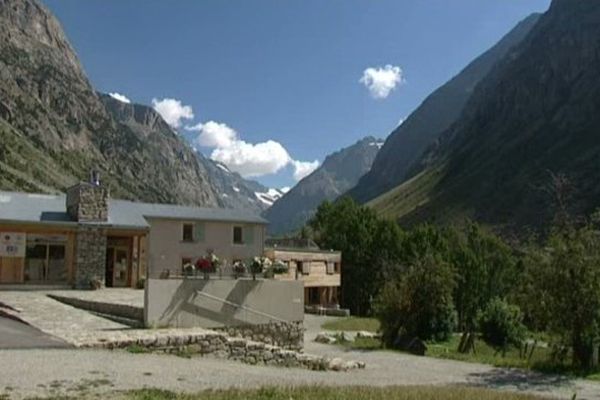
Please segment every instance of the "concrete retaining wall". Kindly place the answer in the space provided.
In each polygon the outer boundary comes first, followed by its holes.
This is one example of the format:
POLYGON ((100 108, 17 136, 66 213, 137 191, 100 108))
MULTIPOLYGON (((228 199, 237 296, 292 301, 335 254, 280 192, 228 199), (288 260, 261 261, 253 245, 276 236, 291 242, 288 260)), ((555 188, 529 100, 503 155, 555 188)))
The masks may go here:
POLYGON ((304 318, 302 282, 242 279, 234 280, 172 279, 149 279, 146 283, 146 293, 145 322, 147 327, 175 327, 182 328, 199 327, 211 329, 219 328, 233 335, 278 345, 282 347, 296 349, 302 348, 303 336, 302 322, 304 318))

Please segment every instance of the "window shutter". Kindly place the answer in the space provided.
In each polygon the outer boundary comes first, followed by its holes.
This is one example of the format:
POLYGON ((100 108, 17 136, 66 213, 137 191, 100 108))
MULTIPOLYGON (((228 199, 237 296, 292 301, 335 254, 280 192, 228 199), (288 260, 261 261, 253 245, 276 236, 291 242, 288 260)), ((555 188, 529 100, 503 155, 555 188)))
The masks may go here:
POLYGON ((333 262, 328 261, 326 264, 326 273, 329 274, 334 274, 335 268, 335 266, 333 262))
POLYGON ((251 225, 249 226, 244 227, 243 232, 243 240, 244 244, 252 245, 254 242, 254 226, 251 225))
POLYGON ((197 242, 203 242, 205 239, 205 224, 202 222, 196 222, 195 225, 194 240, 197 242))
POLYGON ((307 274, 307 275, 311 273, 311 262, 307 261, 305 262, 303 262, 303 274, 307 274))

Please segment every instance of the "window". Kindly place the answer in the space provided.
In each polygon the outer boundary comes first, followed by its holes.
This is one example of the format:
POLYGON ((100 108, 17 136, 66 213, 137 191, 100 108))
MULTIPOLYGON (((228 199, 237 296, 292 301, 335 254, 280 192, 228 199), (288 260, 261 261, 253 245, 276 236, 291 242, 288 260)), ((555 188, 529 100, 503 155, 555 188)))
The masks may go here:
POLYGON ((341 263, 339 262, 335 262, 334 265, 334 273, 336 274, 340 274, 341 272, 341 263))
POLYGON ((183 224, 182 240, 186 242, 193 242, 194 240, 194 225, 192 224, 183 224))
POLYGON ((309 262, 297 261, 297 270, 304 275, 306 275, 310 274, 310 264, 309 262))
POLYGON ((236 244, 243 244, 243 231, 242 227, 238 226, 235 226, 233 229, 233 243, 236 244))

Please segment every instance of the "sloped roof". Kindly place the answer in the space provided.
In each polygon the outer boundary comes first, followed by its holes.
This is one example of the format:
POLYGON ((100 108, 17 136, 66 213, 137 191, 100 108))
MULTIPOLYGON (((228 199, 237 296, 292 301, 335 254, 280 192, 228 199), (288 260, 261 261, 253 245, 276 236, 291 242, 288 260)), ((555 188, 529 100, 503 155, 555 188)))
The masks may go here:
MULTIPOLYGON (((139 203, 125 200, 109 199, 108 222, 93 223, 122 228, 150 228, 146 218, 157 218, 191 220, 217 221, 266 224, 266 220, 256 215, 237 210, 146 203, 139 203)), ((61 225, 77 225, 78 222, 71 220, 66 211, 66 195, 50 195, 0 191, 0 222, 33 223, 39 223, 61 225)))

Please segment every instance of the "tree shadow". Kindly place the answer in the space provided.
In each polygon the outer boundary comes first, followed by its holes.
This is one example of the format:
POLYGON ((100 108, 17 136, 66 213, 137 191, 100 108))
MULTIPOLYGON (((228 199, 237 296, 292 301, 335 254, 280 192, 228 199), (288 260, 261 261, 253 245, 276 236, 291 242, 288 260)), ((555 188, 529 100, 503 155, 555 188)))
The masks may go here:
POLYGON ((567 386, 573 383, 573 378, 567 376, 554 374, 547 374, 514 368, 495 368, 485 372, 472 373, 468 375, 469 383, 478 386, 483 386, 487 388, 495 388, 500 389, 509 387, 521 390, 542 389, 554 389, 560 386, 567 386))

